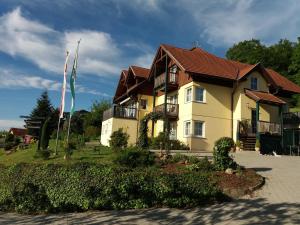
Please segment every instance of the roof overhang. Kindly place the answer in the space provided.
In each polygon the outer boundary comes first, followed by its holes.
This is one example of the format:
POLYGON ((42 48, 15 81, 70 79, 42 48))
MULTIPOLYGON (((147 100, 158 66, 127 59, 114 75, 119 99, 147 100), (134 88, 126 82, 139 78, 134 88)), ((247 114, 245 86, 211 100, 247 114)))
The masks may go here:
POLYGON ((282 105, 287 104, 286 102, 276 96, 272 94, 267 92, 257 91, 246 89, 245 90, 245 95, 253 100, 257 102, 273 105, 282 105))

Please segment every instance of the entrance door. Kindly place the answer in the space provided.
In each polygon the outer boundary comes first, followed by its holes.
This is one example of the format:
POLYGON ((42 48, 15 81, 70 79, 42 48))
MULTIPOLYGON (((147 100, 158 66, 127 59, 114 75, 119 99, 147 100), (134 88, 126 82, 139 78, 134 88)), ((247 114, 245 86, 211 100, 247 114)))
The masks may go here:
POLYGON ((252 109, 251 112, 251 121, 252 129, 252 133, 256 133, 257 129, 256 114, 256 109, 252 109))

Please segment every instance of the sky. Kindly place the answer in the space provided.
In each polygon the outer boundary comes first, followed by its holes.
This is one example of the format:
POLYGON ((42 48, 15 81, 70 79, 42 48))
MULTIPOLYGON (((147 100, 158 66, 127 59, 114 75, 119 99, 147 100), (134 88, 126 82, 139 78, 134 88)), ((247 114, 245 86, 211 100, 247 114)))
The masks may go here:
MULTIPOLYGON (((94 100, 111 99, 114 94, 121 70, 128 68, 131 64, 150 68, 155 53, 160 44, 164 43, 186 48, 192 48, 196 43, 200 47, 223 58, 227 49, 237 42, 254 38, 259 39, 267 45, 277 42, 284 37, 295 42, 300 34, 300 1, 296 0, 186 0, 49 0, 0 0, 0 130, 12 127, 21 127, 23 123, 19 115, 29 115, 35 104, 37 99, 44 90, 48 90, 51 101, 55 108, 59 106, 65 56, 67 49, 71 54, 68 66, 68 76, 71 71, 77 40, 81 39, 79 54, 76 86, 76 109, 89 109, 94 100)), ((66 94, 66 111, 70 106, 70 92, 66 94)))

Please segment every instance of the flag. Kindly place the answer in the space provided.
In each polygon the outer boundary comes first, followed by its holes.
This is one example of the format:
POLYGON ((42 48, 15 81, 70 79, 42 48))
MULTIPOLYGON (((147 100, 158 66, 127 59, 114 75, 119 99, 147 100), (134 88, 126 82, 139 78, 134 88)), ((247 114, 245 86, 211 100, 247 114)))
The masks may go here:
POLYGON ((66 57, 66 58, 64 66, 64 73, 62 89, 61 96, 61 100, 60 109, 59 118, 63 118, 63 116, 65 105, 65 95, 67 80, 67 65, 69 57, 69 53, 67 50, 66 57))
POLYGON ((70 117, 72 116, 75 110, 75 87, 77 67, 78 55, 78 53, 80 41, 79 39, 78 43, 74 60, 72 71, 70 78, 70 87, 72 99, 71 100, 71 104, 70 117))

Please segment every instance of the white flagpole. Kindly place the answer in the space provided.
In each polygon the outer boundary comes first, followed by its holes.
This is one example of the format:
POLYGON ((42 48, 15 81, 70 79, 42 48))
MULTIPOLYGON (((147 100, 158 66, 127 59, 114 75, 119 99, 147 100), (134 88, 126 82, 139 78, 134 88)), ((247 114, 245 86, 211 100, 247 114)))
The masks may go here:
MULTIPOLYGON (((73 83, 74 87, 73 92, 74 90, 74 97, 75 95, 75 90, 76 76, 78 60, 78 56, 79 46, 81 39, 77 42, 77 47, 75 56, 74 61, 73 67, 71 75, 71 79, 70 77, 71 80, 73 75, 73 83)), ((69 120, 67 136, 67 143, 69 143, 69 138, 70 130, 71 120, 74 109, 75 100, 73 96, 71 102, 71 106, 69 120)), ((71 94, 72 92, 72 87, 69 88, 71 88, 71 94)), ((71 82, 70 85, 71 86, 71 82)))
POLYGON ((62 118, 63 118, 65 102, 65 96, 67 77, 67 65, 69 58, 69 53, 67 50, 65 63, 64 66, 64 73, 62 89, 61 98, 60 112, 59 117, 58 125, 57 129, 56 142, 55 151, 54 155, 57 155, 58 143, 58 139, 60 128, 60 123, 62 118))

